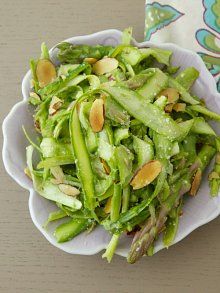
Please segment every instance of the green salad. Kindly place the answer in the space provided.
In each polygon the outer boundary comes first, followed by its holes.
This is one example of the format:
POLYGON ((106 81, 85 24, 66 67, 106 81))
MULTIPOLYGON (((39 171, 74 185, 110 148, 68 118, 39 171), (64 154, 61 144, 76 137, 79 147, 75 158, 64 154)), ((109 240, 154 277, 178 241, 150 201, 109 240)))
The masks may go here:
POLYGON ((131 40, 131 28, 123 32, 121 44, 116 47, 98 45, 94 46, 72 44, 65 42, 59 44, 56 49, 59 65, 55 65, 50 58, 46 45, 42 43, 40 59, 30 61, 32 76, 32 86, 29 101, 35 108, 33 119, 35 128, 38 134, 38 143, 33 142, 24 129, 25 134, 30 143, 27 149, 27 166, 24 172, 32 179, 34 188, 41 196, 55 203, 56 208, 48 217, 45 227, 52 221, 58 221, 53 235, 59 243, 69 241, 83 231, 91 232, 99 224, 113 236, 103 255, 110 262, 118 245, 121 235, 125 233, 133 239, 127 258, 128 263, 133 263, 145 255, 153 255, 155 243, 162 232, 164 247, 169 247, 174 241, 185 198, 196 195, 203 177, 204 171, 215 155, 215 161, 213 169, 209 176, 210 194, 217 197, 220 184, 220 140, 207 120, 220 121, 220 115, 208 109, 203 99, 194 95, 190 89, 200 73, 194 68, 189 67, 182 70, 171 65, 172 51, 155 48, 138 48, 133 46, 131 40), (34 149, 38 154, 38 161, 34 160, 34 167, 32 158, 34 149))

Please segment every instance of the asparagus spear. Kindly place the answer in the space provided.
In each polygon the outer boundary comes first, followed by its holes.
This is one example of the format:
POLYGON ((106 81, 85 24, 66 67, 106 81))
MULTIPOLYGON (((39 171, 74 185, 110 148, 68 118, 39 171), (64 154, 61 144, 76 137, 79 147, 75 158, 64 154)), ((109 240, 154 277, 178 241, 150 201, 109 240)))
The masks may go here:
POLYGON ((59 243, 68 241, 83 231, 88 227, 91 222, 91 220, 87 219, 71 219, 70 221, 62 224, 57 227, 54 233, 54 235, 59 243))
POLYGON ((190 168, 189 173, 181 178, 183 179, 176 182, 172 185, 170 195, 164 203, 162 204, 157 217, 155 221, 148 220, 145 226, 138 232, 137 237, 135 237, 133 242, 129 253, 127 259, 129 263, 134 263, 142 257, 146 252, 160 230, 166 222, 168 213, 170 212, 174 205, 178 203, 180 199, 184 194, 190 190, 191 186, 191 180, 193 176, 195 170, 199 168, 203 171, 215 154, 215 148, 208 145, 204 145, 200 151, 194 163, 190 168))
POLYGON ((209 181, 211 191, 211 195, 214 197, 217 196, 220 188, 220 138, 216 138, 216 142, 217 152, 215 160, 215 164, 213 170, 209 175, 209 181))
POLYGON ((76 158, 76 162, 78 170, 85 196, 84 201, 85 207, 89 209, 92 213, 93 212, 96 205, 94 186, 93 178, 93 174, 90 161, 88 152, 86 146, 79 120, 77 110, 75 107, 73 110, 70 122, 70 131, 72 139, 72 144, 74 152, 74 154, 76 158))
MULTIPOLYGON (((114 191, 111 203, 111 211, 110 218, 111 216, 111 221, 116 221, 118 218, 120 213, 121 205, 121 194, 122 190, 120 184, 115 184, 114 187, 114 191)), ((106 257, 108 262, 110 262, 111 261, 118 243, 120 235, 120 233, 116 233, 118 234, 113 234, 112 238, 107 247, 105 252, 102 256, 102 258, 104 258, 106 257)))

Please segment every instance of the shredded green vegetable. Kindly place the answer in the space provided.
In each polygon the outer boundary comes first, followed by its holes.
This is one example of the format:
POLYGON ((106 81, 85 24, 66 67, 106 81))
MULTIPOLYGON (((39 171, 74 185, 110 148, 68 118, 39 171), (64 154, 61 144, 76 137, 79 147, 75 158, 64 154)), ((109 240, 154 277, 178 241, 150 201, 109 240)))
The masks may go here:
POLYGON ((172 51, 155 48, 137 48, 132 45, 132 29, 129 28, 123 32, 122 43, 115 47, 98 45, 94 46, 62 43, 57 46, 59 66, 55 66, 51 61, 46 44, 42 43, 40 59, 30 61, 33 85, 29 101, 36 110, 34 114, 34 124, 38 134, 38 143, 32 141, 24 129, 24 133, 31 145, 27 147, 27 163, 26 174, 32 179, 34 188, 43 197, 55 203, 58 208, 45 219, 45 227, 53 221, 59 222, 53 234, 58 242, 64 242, 72 239, 85 230, 91 231, 98 224, 111 233, 112 237, 103 256, 110 262, 117 248, 122 233, 133 233, 134 237, 128 257, 128 262, 134 263, 143 255, 152 255, 155 242, 162 230, 165 247, 172 245, 178 229, 183 198, 188 193, 194 196, 198 191, 202 173, 216 154, 215 164, 209 178, 212 197, 218 195, 220 186, 220 139, 209 123, 210 119, 220 121, 220 115, 208 109, 201 100, 194 95, 190 89, 199 76, 198 70, 192 67, 186 68, 173 77, 180 67, 172 67, 172 51), (33 152, 39 153, 33 161, 33 152))

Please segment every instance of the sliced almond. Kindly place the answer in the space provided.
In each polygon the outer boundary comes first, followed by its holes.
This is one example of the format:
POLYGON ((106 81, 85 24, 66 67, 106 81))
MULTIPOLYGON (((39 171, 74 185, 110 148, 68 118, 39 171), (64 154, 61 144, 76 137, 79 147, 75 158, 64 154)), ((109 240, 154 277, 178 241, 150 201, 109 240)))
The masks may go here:
POLYGON ((210 173, 208 177, 209 180, 215 179, 219 179, 219 174, 216 172, 214 171, 210 173))
POLYGON ((168 99, 168 103, 175 103, 179 98, 179 94, 177 90, 173 88, 168 88, 166 89, 161 92, 160 91, 160 96, 163 95, 167 97, 168 99))
POLYGON ((76 196, 80 194, 80 191, 76 188, 70 185, 66 184, 59 184, 59 189, 64 193, 67 195, 72 196, 76 196))
POLYGON ((97 59, 95 58, 90 57, 92 58, 85 58, 84 61, 92 65, 93 64, 97 62, 97 59))
POLYGON ((168 104, 165 106, 165 112, 170 113, 172 112, 174 104, 172 103, 168 104))
POLYGON ((96 99, 93 103, 90 111, 89 118, 90 124, 94 132, 99 132, 102 130, 104 123, 104 103, 102 99, 96 99))
POLYGON ((186 104, 184 103, 177 103, 173 105, 173 110, 175 110, 177 112, 184 112, 186 108, 186 104))
POLYGON ((38 101, 42 101, 41 100, 40 96, 36 93, 34 92, 30 92, 30 97, 37 99, 38 101))
POLYGON ((49 115, 53 115, 59 110, 62 105, 63 101, 58 98, 59 97, 53 96, 51 102, 50 101, 49 111, 49 115))
POLYGON ((97 61, 93 66, 93 72, 98 75, 102 75, 106 73, 110 72, 118 67, 118 60, 114 58, 108 58, 108 57, 97 61))
POLYGON ((112 197, 109 197, 104 208, 104 212, 107 214, 109 214, 111 211, 111 203, 112 197))
POLYGON ((40 122, 37 120, 35 120, 34 123, 35 128, 37 132, 41 133, 40 122))
POLYGON ((64 176, 65 178, 62 168, 59 166, 55 166, 50 168, 51 173, 54 177, 55 178, 54 182, 55 184, 59 184, 64 182, 64 176), (56 182, 58 183, 55 183, 56 182))
POLYGON ((104 161, 101 157, 100 160, 103 165, 103 167, 107 175, 111 174, 110 173, 110 169, 108 165, 105 160, 104 161))
POLYGON ((35 83, 34 79, 31 79, 30 82, 30 88, 34 88, 35 84, 35 83))
POLYGON ((40 59, 37 64, 36 69, 36 74, 39 84, 39 85, 41 88, 47 85, 55 79, 57 75, 56 72, 56 70, 54 64, 50 61, 46 59, 40 59))
POLYGON ((27 166, 24 170, 25 176, 26 174, 29 178, 30 179, 32 180, 31 172, 30 171, 28 167, 27 166))
POLYGON ((191 188, 189 192, 189 193, 191 196, 195 196, 199 188, 201 181, 202 176, 202 172, 201 169, 198 169, 195 174, 192 182, 191 188))
POLYGON ((51 177, 50 181, 52 184, 57 185, 61 184, 61 183, 58 179, 52 178, 51 177))
POLYGON ((149 184, 158 176, 162 169, 162 166, 159 160, 154 160, 147 163, 140 169, 139 170, 133 178, 130 184, 131 184, 134 190, 139 189, 144 187, 149 184))

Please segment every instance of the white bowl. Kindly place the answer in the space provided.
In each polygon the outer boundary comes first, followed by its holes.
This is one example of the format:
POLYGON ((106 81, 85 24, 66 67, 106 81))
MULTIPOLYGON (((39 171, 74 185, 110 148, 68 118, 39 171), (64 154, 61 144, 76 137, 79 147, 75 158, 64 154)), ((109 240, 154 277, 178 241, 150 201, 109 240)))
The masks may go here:
MULTIPOLYGON (((35 136, 31 111, 27 101, 29 95, 31 74, 29 70, 22 81, 22 88, 23 100, 16 104, 5 119, 3 123, 3 134, 4 138, 3 151, 3 159, 5 167, 9 175, 19 184, 30 192, 29 202, 29 206, 31 217, 35 225, 51 244, 69 253, 74 254, 91 255, 99 252, 106 247, 111 237, 102 227, 98 227, 91 234, 83 233, 69 242, 58 244, 53 236, 53 231, 57 223, 51 224, 46 231, 42 226, 50 212, 56 209, 56 205, 38 195, 33 189, 32 183, 26 176, 23 171, 26 165, 25 148, 28 144, 23 134, 21 127, 24 125, 28 132, 35 136)), ((134 39, 133 43, 139 47, 156 47, 173 50, 172 64, 177 66, 181 65, 181 70, 192 65, 199 70, 200 76, 195 83, 192 90, 195 94, 205 99, 210 109, 220 112, 220 94, 217 93, 215 81, 207 69, 199 56, 195 53, 170 43, 162 44, 154 44, 149 42, 137 43, 134 39)), ((191 233, 193 230, 217 217, 220 213, 220 197, 212 198, 209 195, 209 190, 207 178, 208 170, 203 178, 205 178, 196 197, 188 199, 183 207, 184 213, 181 218, 179 228, 174 243, 176 243, 191 233)), ((75 44, 85 44, 94 45, 98 44, 115 46, 120 43, 122 33, 117 30, 108 30, 89 35, 75 37, 65 40, 75 44)), ((131 238, 125 235, 121 237, 116 253, 122 256, 126 257, 131 243, 131 238)), ((164 247, 160 238, 156 243, 155 252, 160 250, 164 247)), ((50 50, 53 60, 56 56, 56 50, 50 50)), ((213 125, 217 132, 217 125, 213 124, 213 125)))

